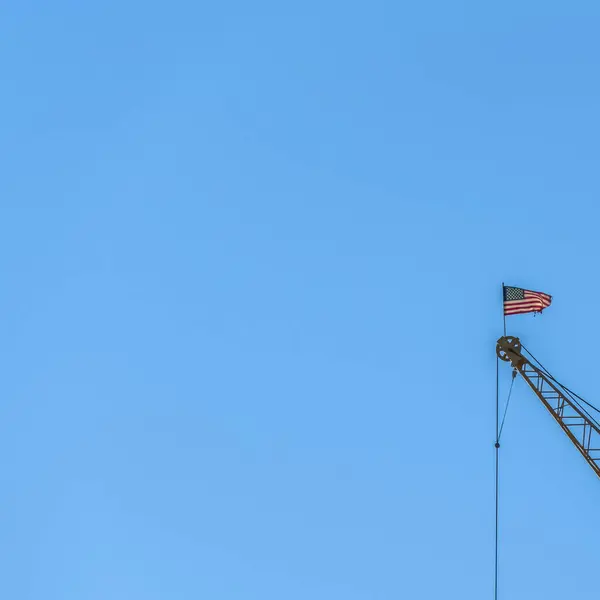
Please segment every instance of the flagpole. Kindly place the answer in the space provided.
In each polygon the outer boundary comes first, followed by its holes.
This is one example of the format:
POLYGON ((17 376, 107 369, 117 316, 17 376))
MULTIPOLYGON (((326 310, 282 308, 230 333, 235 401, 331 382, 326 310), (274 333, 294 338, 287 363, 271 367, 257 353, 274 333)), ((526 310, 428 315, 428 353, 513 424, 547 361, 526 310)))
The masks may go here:
POLYGON ((504 309, 504 292, 505 286, 503 281, 502 283, 502 290, 503 310, 503 315, 504 333, 505 338, 506 336, 506 315, 504 309))

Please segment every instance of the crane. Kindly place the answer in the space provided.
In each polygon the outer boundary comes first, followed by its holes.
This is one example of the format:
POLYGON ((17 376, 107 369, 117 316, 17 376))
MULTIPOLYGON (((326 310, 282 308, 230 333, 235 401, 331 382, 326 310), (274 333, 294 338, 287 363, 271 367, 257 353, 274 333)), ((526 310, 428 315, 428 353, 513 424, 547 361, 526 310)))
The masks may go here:
POLYGON ((568 388, 557 381, 522 344, 518 337, 510 336, 503 336, 498 340, 496 348, 497 356, 502 360, 510 363, 514 369, 513 375, 520 374, 565 433, 599 478, 600 476, 600 424, 590 413, 585 406, 596 411, 598 410, 568 388))

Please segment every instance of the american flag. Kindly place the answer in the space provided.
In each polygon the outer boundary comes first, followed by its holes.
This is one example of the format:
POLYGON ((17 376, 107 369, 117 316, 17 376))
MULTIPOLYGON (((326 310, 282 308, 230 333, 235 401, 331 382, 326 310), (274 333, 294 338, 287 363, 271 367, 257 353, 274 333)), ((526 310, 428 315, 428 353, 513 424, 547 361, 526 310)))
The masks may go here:
POLYGON ((514 287, 508 287, 504 286, 504 315, 511 315, 531 312, 540 313, 546 308, 550 306, 552 299, 550 295, 541 292, 537 292, 514 287))

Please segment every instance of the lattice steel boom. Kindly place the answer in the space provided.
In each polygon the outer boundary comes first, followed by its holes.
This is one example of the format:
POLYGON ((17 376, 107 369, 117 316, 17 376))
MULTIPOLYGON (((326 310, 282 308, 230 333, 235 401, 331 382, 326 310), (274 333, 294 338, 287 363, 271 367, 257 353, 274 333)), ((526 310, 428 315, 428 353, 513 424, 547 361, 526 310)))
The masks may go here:
POLYGON ((600 428, 597 422, 580 403, 575 395, 554 379, 548 372, 532 363, 527 357, 522 354, 522 347, 519 338, 508 336, 504 336, 497 341, 497 354, 500 359, 511 363, 513 367, 523 378, 547 409, 594 471, 600 478, 600 428))

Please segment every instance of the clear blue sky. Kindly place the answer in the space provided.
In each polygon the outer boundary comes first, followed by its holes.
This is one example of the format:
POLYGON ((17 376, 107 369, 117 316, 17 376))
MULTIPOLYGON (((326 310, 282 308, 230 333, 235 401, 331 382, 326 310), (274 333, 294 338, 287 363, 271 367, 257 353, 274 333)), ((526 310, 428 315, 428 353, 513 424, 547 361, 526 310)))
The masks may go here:
MULTIPOLYGON (((6 4, 0 21, 2 212, 0 235, 2 366, 0 537, 1 597, 19 600, 314 600, 483 599, 492 597, 495 341, 501 333, 501 281, 552 293, 555 304, 541 317, 515 317, 508 324, 567 385, 596 402, 598 312, 600 84, 598 74, 600 7, 597 2, 318 2, 66 1, 23 1, 6 4)), ((502 600, 551 600, 596 596, 600 482, 521 381, 517 384, 502 445, 502 600)), ((511 370, 502 364, 503 390, 511 370)))

